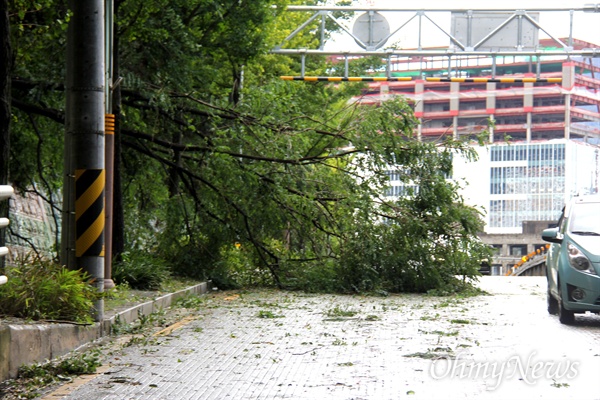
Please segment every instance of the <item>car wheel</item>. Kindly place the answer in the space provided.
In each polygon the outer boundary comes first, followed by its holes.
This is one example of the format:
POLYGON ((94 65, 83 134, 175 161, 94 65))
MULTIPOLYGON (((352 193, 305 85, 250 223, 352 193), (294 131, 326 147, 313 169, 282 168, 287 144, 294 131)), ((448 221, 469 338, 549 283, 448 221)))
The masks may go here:
POLYGON ((547 305, 548 313, 552 315, 556 315, 558 312, 558 302, 552 295, 549 289, 548 288, 547 297, 547 305))
POLYGON ((564 307, 562 291, 560 282, 558 282, 558 292, 560 300, 558 302, 558 313, 559 321, 563 324, 573 324, 575 319, 574 316, 574 312, 570 310, 565 309, 564 307))

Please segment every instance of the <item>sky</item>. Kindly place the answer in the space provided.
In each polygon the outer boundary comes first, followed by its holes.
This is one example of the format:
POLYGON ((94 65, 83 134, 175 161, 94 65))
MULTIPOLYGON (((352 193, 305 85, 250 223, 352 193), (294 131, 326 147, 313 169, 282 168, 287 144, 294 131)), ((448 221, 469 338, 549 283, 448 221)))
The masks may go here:
MULTIPOLYGON (((530 10, 536 8, 581 8, 586 4, 597 4, 600 9, 600 0, 589 0, 585 1, 573 0, 504 0, 500 1, 466 0, 421 0, 417 2, 419 9, 466 9, 505 8, 530 10)), ((600 12, 594 13, 585 13, 577 10, 573 15, 573 38, 596 44, 600 48, 600 12)), ((540 25, 556 38, 568 37, 571 28, 570 23, 570 13, 566 11, 546 11, 540 13, 540 25)), ((392 37, 391 42, 398 42, 405 48, 416 47, 417 43, 416 38, 418 30, 417 20, 416 18, 392 37)), ((422 43, 423 47, 449 44, 449 39, 432 24, 424 19, 423 26, 423 32, 428 32, 422 36, 422 43)), ((355 0, 354 5, 361 6, 371 6, 381 8, 410 8, 415 2, 404 0, 355 0)), ((416 13, 383 13, 390 26, 390 31, 394 31, 416 13)), ((359 49, 353 40, 341 36, 327 46, 327 48, 334 46, 340 50, 354 50, 359 49)), ((450 32, 450 13, 436 13, 426 14, 439 25, 450 32)), ((540 32, 540 39, 548 36, 540 32)))

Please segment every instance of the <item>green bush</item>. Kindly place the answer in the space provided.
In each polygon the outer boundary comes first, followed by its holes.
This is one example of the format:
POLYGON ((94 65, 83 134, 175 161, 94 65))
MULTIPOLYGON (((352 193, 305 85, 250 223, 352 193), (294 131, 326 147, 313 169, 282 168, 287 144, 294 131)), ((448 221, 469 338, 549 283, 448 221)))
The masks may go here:
POLYGON ((233 245, 226 245, 221 247, 219 254, 219 260, 215 263, 211 278, 214 283, 221 288, 239 288, 244 287, 271 286, 273 282, 272 276, 266 268, 259 267, 260 264, 254 259, 252 247, 243 245, 238 242, 233 245))
POLYGON ((160 289, 163 282, 170 277, 170 273, 165 261, 146 252, 138 251, 126 252, 121 255, 121 261, 113 265, 112 274, 112 278, 116 285, 127 283, 132 289, 147 290, 156 290, 160 289))
POLYGON ((397 222, 384 224, 362 226, 342 244, 337 278, 345 292, 427 292, 431 290, 458 291, 465 290, 469 285, 460 284, 479 277, 480 260, 489 256, 489 248, 479 241, 475 233, 479 226, 476 212, 465 209, 464 223, 459 230, 456 224, 449 223, 446 228, 437 220, 430 222, 418 215, 413 218, 406 218, 401 225, 397 222))
POLYGON ((338 262, 332 258, 328 260, 319 260, 311 262, 305 262, 300 265, 297 263, 290 261, 282 263, 282 269, 280 275, 282 285, 285 289, 292 290, 300 290, 312 293, 332 293, 345 292, 344 287, 337 269, 338 262))
POLYGON ((65 267, 49 261, 39 261, 24 263, 17 267, 7 270, 8 282, 0 287, 0 314, 36 320, 44 319, 65 320, 84 322, 92 322, 91 313, 95 301, 100 295, 90 283, 88 278, 84 272, 77 270, 69 270, 65 267))

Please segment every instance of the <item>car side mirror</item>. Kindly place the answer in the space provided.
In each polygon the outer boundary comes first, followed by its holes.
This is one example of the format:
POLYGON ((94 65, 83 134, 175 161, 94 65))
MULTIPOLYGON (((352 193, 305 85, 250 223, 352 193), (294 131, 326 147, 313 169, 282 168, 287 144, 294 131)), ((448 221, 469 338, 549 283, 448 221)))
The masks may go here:
POLYGON ((543 230, 541 237, 545 241, 553 243, 562 243, 563 239, 563 235, 559 231, 558 227, 554 228, 550 228, 543 230))

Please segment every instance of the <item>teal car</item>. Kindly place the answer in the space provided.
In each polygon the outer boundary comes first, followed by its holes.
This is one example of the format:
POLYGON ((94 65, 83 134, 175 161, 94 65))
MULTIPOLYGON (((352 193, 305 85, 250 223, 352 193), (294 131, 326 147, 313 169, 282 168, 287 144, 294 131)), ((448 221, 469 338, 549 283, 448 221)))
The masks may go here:
POLYGON ((561 323, 570 324, 574 323, 576 313, 584 313, 588 311, 600 314, 600 195, 575 197, 564 207, 556 228, 545 229, 542 233, 542 239, 551 243, 546 260, 548 289, 547 293, 548 305, 548 313, 557 314, 561 323))

